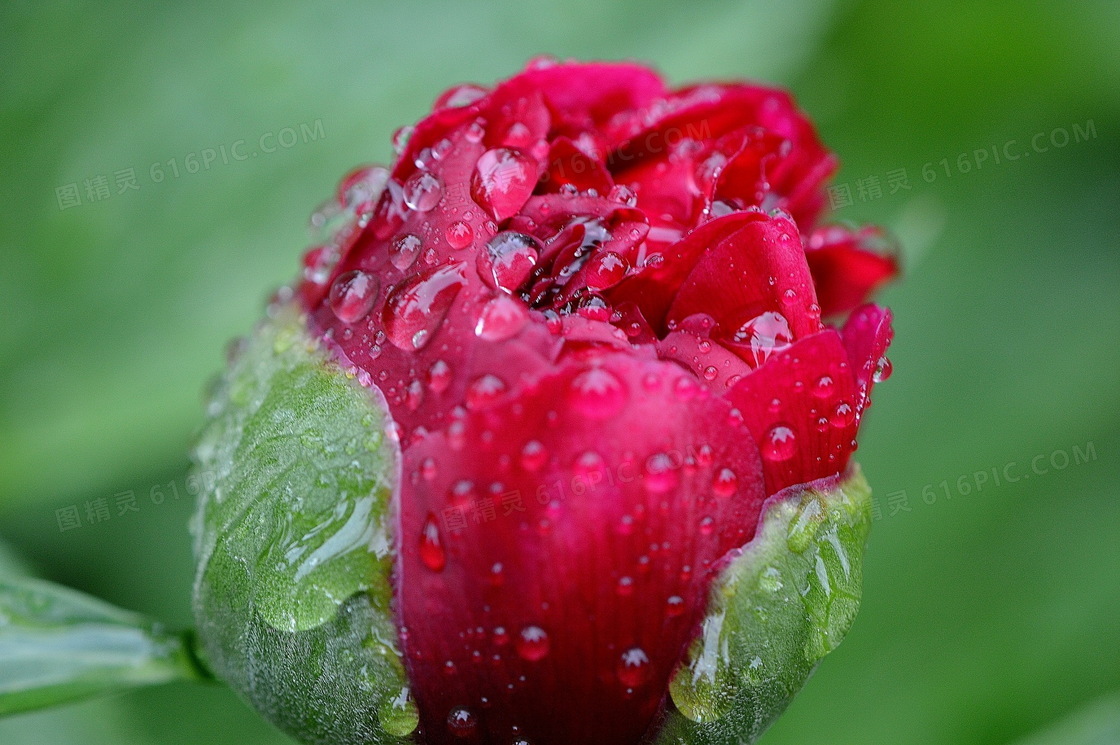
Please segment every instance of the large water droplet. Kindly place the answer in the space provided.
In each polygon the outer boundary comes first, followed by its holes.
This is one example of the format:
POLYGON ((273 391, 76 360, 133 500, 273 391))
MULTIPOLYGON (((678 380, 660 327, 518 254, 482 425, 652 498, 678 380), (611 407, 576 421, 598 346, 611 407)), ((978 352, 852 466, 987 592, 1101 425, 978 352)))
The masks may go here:
POLYGON ((547 632, 538 626, 531 625, 523 628, 515 641, 515 647, 519 656, 528 661, 537 661, 547 656, 550 648, 550 642, 547 632))
POLYGON ((430 512, 422 528, 420 539, 419 555, 424 565, 433 571, 438 572, 442 571, 446 564, 446 553, 442 543, 437 522, 434 515, 430 512))
POLYGON ((329 295, 329 304, 336 317, 344 323, 353 323, 365 317, 372 308, 380 289, 380 283, 376 277, 359 270, 354 270, 340 275, 332 285, 329 295))
POLYGON ((502 221, 518 212, 531 194, 538 178, 538 166, 535 160, 518 150, 506 148, 496 148, 486 152, 480 157, 472 174, 470 189, 473 200, 487 210, 495 220, 502 221))
POLYGON ((597 367, 582 372, 572 380, 570 401, 575 410, 591 419, 600 420, 614 416, 622 409, 628 398, 627 389, 621 380, 613 373, 606 369, 597 367))
POLYGON ((455 297, 465 281, 461 265, 447 265, 430 269, 402 283, 390 295, 382 312, 382 318, 386 333, 394 345, 405 351, 421 350, 427 344, 444 319, 455 297))
POLYGON ((480 275, 484 281, 508 292, 513 292, 528 279, 539 258, 540 246, 539 242, 531 236, 513 231, 504 231, 495 235, 486 245, 486 249, 478 254, 478 268, 480 275))
POLYGON ((772 462, 778 462, 790 459, 795 453, 797 449, 796 436, 792 429, 784 425, 775 425, 766 434, 761 448, 763 458, 772 462))
POLYGON ((404 201, 408 207, 419 212, 427 212, 436 207, 443 195, 443 185, 438 176, 427 171, 417 171, 404 183, 404 201))
POLYGON ((484 339, 492 341, 503 341, 516 335, 523 327, 528 319, 528 310, 523 304, 509 296, 504 294, 496 297, 486 303, 481 312, 475 330, 476 335, 484 339))
POLYGON ((756 369, 771 356, 792 343, 793 335, 787 320, 781 313, 767 311, 744 323, 733 335, 731 341, 746 347, 746 362, 756 369))
POLYGON ((829 398, 833 393, 835 389, 835 384, 832 376, 824 375, 819 378, 814 385, 813 390, 814 396, 823 399, 829 398))
POLYGON ((603 289, 608 288, 616 284, 624 278, 629 270, 629 263, 623 257, 616 253, 608 251, 596 254, 588 261, 586 276, 586 285, 592 289, 603 289))
POLYGON ((830 416, 829 421, 833 427, 840 429, 851 425, 855 420, 855 411, 851 405, 845 401, 841 401, 837 405, 830 416))

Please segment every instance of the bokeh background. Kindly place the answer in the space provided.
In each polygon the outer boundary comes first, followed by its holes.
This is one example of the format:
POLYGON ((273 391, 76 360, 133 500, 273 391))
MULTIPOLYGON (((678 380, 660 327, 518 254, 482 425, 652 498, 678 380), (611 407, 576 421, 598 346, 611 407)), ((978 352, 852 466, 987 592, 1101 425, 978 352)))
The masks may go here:
MULTIPOLYGON (((293 277, 312 209, 351 165, 389 159, 392 129, 420 117, 440 91, 458 81, 494 82, 539 53, 586 58, 634 58, 656 64, 672 81, 745 76, 790 86, 844 164, 833 191, 839 219, 885 223, 902 240, 905 278, 883 296, 897 313, 893 379, 878 389, 858 455, 876 490, 879 507, 868 558, 864 607, 847 641, 827 660, 764 742, 773 745, 897 743, 963 745, 1014 743, 1090 705, 1078 729, 1120 707, 1120 534, 1120 4, 1105 0, 1076 2, 663 2, 570 0, 552 5, 501 2, 164 3, 7 0, 0 11, 0 529, 4 571, 30 571, 168 621, 187 626, 191 559, 186 525, 192 506, 183 475, 206 381, 222 366, 224 342, 251 327, 271 289, 293 277), (86 504, 107 500, 110 518, 90 523, 86 504), (119 513, 115 495, 132 491, 139 511, 119 513), (62 530, 58 518, 76 507, 81 526, 62 530)), ((222 687, 168 686, 0 721, 4 745, 259 744, 288 742, 222 687)))

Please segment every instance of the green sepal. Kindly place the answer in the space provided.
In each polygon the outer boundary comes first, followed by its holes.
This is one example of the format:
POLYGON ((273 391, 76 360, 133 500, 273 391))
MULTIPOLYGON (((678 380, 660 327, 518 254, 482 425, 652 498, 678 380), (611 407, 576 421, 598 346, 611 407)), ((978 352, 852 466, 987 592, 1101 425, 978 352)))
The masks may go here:
POLYGON ((153 621, 65 587, 29 578, 1 577, 0 582, 0 716, 43 708, 102 694, 178 680, 198 680, 208 678, 191 652, 189 635, 172 632, 153 621))
POLYGON ((243 342, 212 397, 208 422, 195 453, 196 475, 203 488, 193 528, 198 565, 193 605, 203 652, 214 672, 280 728, 307 743, 395 743, 415 729, 417 718, 399 651, 391 611, 390 510, 399 450, 385 429, 389 417, 376 390, 364 387, 332 361, 306 331, 305 318, 286 305, 243 342))
POLYGON ((689 653, 687 663, 678 670, 670 684, 671 705, 655 742, 659 745, 737 745, 754 742, 785 709, 821 659, 840 643, 855 617, 861 597, 862 558, 870 526, 870 488, 855 465, 842 480, 816 482, 778 494, 767 506, 757 535, 727 567, 713 585, 709 608, 700 632, 689 653))

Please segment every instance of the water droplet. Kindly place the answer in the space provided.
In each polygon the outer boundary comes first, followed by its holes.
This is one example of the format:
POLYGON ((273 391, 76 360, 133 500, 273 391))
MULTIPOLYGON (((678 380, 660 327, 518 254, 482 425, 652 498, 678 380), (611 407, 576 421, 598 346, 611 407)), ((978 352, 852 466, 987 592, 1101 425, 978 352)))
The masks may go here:
POLYGON ((769 461, 776 462, 788 460, 795 454, 797 447, 796 437, 792 429, 784 425, 776 425, 769 430, 765 436, 762 448, 762 457, 769 461))
POLYGON ((829 418, 829 420, 833 427, 838 429, 846 427, 852 424, 855 420, 855 412, 852 406, 846 401, 840 401, 837 405, 829 418))
POLYGON ((672 595, 667 598, 666 605, 666 614, 670 617, 678 617, 683 614, 685 609, 684 604, 684 599, 678 595, 672 595))
POLYGON ((540 626, 530 625, 522 629, 515 642, 515 646, 519 656, 528 661, 538 661, 547 656, 550 648, 550 641, 547 633, 540 626))
POLYGON ((710 381, 715 380, 718 375, 718 369, 714 366, 707 366, 703 371, 703 376, 705 380, 710 381))
POLYGON ((631 207, 635 206, 637 202, 637 198, 632 189, 625 185, 619 184, 612 187, 608 195, 609 199, 631 207))
POLYGON ((478 724, 476 716, 470 710, 465 707, 455 707, 450 712, 447 720, 448 728, 452 735, 461 738, 471 737, 476 732, 478 724))
POLYGON ((524 469, 531 472, 539 470, 548 461, 548 454, 547 450, 543 444, 536 440, 531 440, 525 444, 521 451, 521 464, 524 469))
POLYGON ((737 491, 738 485, 738 480, 736 474, 729 468, 724 467, 720 470, 713 482, 712 489, 714 494, 719 497, 727 497, 731 496, 737 491))
POLYGON ((474 380, 467 391, 466 402, 467 409, 477 410, 493 402, 504 393, 507 387, 503 380, 492 374, 486 374, 474 380))
POLYGON ((403 687, 396 696, 387 696, 383 698, 377 710, 378 721, 387 734, 397 737, 406 737, 416 730, 419 724, 419 714, 417 706, 410 696, 410 691, 409 687, 403 687))
POLYGON ((746 360, 751 367, 756 368, 765 362, 770 356, 791 344, 794 338, 787 319, 780 313, 768 311, 744 323, 734 334, 731 341, 746 347, 746 360))
POLYGON ((878 383, 889 379, 893 371, 893 367, 889 359, 885 356, 881 356, 878 360, 872 377, 874 382, 878 383))
POLYGON ((424 565, 433 571, 438 572, 442 571, 446 564, 446 553, 442 544, 437 522, 433 513, 429 513, 422 529, 420 540, 419 554, 424 565))
POLYGON ((570 401, 576 411, 591 419, 600 420, 616 415, 624 406, 628 398, 627 390, 621 380, 612 372, 604 368, 596 367, 582 372, 573 379, 570 388, 570 401))
POLYGON ((619 579, 615 589, 620 596, 627 597, 632 595, 634 587, 633 577, 625 576, 619 579))
POLYGON ((394 345, 405 351, 414 351, 424 348, 443 321, 464 281, 461 265, 448 265, 429 269, 402 283, 390 295, 381 314, 386 333, 394 345))
POLYGON ((478 269, 483 280, 508 292, 513 292, 528 279, 539 258, 540 244, 536 239, 528 235, 512 231, 504 231, 495 235, 486 245, 486 250, 478 254, 478 269))
POLYGON ((443 196, 443 185, 439 177, 428 171, 416 171, 406 182, 404 186, 404 202, 410 208, 419 212, 427 212, 435 208, 443 196))
POLYGON ((522 303, 507 295, 502 294, 487 302, 481 312, 475 328, 475 334, 481 338, 492 341, 503 341, 516 335, 523 327, 528 319, 528 310, 522 303))
POLYGON ((451 370, 449 365, 443 360, 438 360, 433 363, 429 369, 428 378, 428 385, 432 392, 439 394, 446 390, 450 382, 451 376, 451 370))
POLYGON ((714 532, 715 526, 714 518, 710 516, 706 516, 699 522, 699 530, 702 535, 710 535, 714 532))
POLYGON ((817 380, 813 388, 813 394, 818 398, 824 399, 830 397, 835 389, 835 384, 832 378, 828 375, 824 375, 817 380))
POLYGON ((394 239, 389 248, 390 260, 394 267, 402 271, 407 270, 415 261, 420 251, 422 243, 420 238, 412 234, 404 234, 394 239))
POLYGON ((657 453, 650 456, 646 463, 645 474, 645 484, 647 489, 654 493, 664 493, 672 490, 677 486, 679 478, 677 470, 677 465, 668 453, 657 453))
POLYGON ((645 651, 639 647, 633 647, 622 654, 620 659, 617 673, 620 682, 627 688, 637 688, 650 680, 653 667, 649 658, 645 651))
POLYGON ((496 220, 501 221, 517 213, 525 203, 535 187, 538 175, 538 165, 531 157, 515 149, 498 148, 487 151, 480 157, 472 174, 470 188, 472 198, 496 220))
POLYGON ((588 261, 586 275, 586 285, 592 289, 604 289, 615 285, 625 277, 630 267, 626 259, 614 252, 607 251, 596 254, 588 261))
POLYGON ((452 248, 457 250, 464 249, 472 243, 474 236, 473 230, 469 224, 460 220, 451 223, 445 230, 445 236, 448 243, 452 248))
POLYGON ((393 149, 397 155, 403 153, 414 131, 414 127, 410 125, 406 125, 397 129, 393 134, 391 140, 393 149))
POLYGON ((329 295, 329 304, 336 317, 344 323, 353 323, 365 317, 372 308, 380 289, 380 283, 376 277, 359 270, 354 270, 340 275, 332 285, 329 295))

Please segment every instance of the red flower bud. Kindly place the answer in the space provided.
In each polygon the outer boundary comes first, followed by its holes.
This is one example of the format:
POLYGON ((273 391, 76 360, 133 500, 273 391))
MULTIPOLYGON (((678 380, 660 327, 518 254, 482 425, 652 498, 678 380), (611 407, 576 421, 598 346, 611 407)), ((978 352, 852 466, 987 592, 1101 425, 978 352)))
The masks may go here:
POLYGON ((298 293, 310 329, 340 366, 383 395, 399 442, 401 472, 395 495, 393 593, 400 648, 425 743, 639 743, 667 710, 670 682, 702 628, 713 582, 757 532, 766 501, 784 489, 844 475, 872 386, 890 370, 884 356, 891 335, 889 311, 862 302, 896 271, 894 258, 870 251, 879 234, 820 225, 824 183, 837 164, 786 92, 753 84, 727 83, 668 89, 654 72, 635 64, 537 63, 491 90, 462 85, 439 97, 431 114, 400 135, 393 169, 365 168, 345 177, 336 208, 353 217, 309 255, 298 293))

